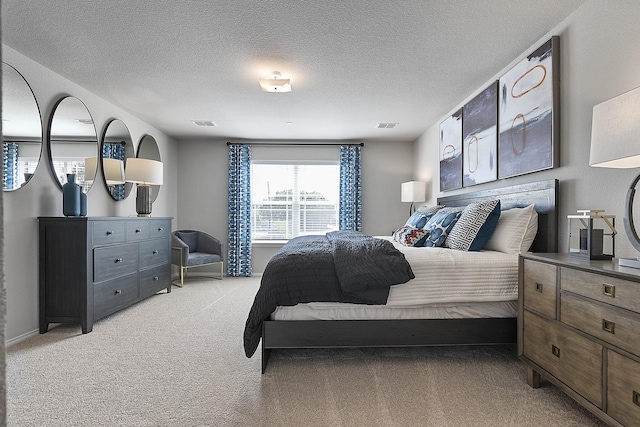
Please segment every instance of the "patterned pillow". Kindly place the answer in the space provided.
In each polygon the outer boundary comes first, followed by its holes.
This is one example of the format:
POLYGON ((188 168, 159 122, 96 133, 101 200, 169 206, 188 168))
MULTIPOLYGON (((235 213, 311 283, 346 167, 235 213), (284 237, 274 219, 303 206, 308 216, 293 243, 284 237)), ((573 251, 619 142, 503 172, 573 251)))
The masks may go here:
POLYGON ((460 216, 461 211, 452 211, 444 209, 440 210, 429 219, 425 225, 425 229, 430 233, 424 243, 424 246, 432 247, 435 246, 442 246, 447 237, 448 234, 454 226, 460 216))
POLYGON ((406 246, 423 246, 425 241, 429 235, 428 231, 420 228, 416 228, 409 226, 404 226, 396 230, 393 234, 393 239, 398 242, 406 246))
POLYGON ((426 204, 424 204, 417 209, 417 211, 422 212, 428 214, 434 214, 444 207, 439 205, 434 206, 430 206, 426 204))
POLYGON ((422 229, 428 220, 434 214, 417 211, 409 217, 410 218, 406 221, 405 226, 410 226, 410 227, 422 229))
POLYGON ((500 200, 489 200, 491 201, 472 203, 466 206, 462 212, 459 219, 451 230, 447 237, 446 246, 453 249, 468 251, 479 251, 491 236, 497 225, 500 215, 500 200))

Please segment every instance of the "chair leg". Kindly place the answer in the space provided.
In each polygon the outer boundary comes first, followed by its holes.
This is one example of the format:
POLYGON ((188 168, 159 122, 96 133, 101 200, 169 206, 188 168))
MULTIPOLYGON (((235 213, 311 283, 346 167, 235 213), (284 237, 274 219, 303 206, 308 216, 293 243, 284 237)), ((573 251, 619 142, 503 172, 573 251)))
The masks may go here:
POLYGON ((221 280, 223 279, 223 264, 224 266, 223 262, 220 262, 220 275, 218 279, 221 280))
POLYGON ((180 268, 180 287, 183 287, 184 283, 184 275, 185 269, 182 265, 180 268))

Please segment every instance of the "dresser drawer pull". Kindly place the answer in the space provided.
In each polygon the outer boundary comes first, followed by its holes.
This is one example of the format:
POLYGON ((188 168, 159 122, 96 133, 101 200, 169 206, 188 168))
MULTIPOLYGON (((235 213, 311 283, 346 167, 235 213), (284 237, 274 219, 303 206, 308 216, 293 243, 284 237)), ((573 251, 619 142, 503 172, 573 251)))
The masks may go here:
POLYGON ((633 398, 632 400, 635 405, 640 406, 640 393, 639 393, 634 390, 633 391, 633 398))
POLYGON ((117 295, 118 295, 122 294, 122 290, 118 289, 115 291, 116 296, 117 295))
POLYGON ((557 357, 559 358, 560 356, 560 349, 554 345, 552 345, 552 354, 557 357))
POLYGON ((153 279, 153 281, 158 281, 159 279, 159 277, 158 276, 154 276, 153 279))
POLYGON ((603 284, 602 287, 602 291, 603 295, 615 298, 615 285, 605 284, 603 284))
POLYGON ((121 258, 116 258, 115 261, 115 263, 119 263, 123 261, 123 259, 121 258))
POLYGON ((615 334, 615 322, 610 321, 606 319, 602 319, 602 328, 603 330, 612 334, 615 334))
POLYGON ((154 255, 159 253, 159 251, 157 250, 155 250, 152 252, 154 255))
POLYGON ((141 229, 137 229, 136 228, 135 233, 141 233, 141 229))
POLYGON ((106 231, 106 235, 111 235, 115 233, 112 231, 106 231))
POLYGON ((535 290, 540 293, 544 292, 543 291, 543 284, 541 283, 536 282, 535 286, 535 290))
POLYGON ((165 229, 163 227, 159 227, 157 231, 162 231, 165 229))

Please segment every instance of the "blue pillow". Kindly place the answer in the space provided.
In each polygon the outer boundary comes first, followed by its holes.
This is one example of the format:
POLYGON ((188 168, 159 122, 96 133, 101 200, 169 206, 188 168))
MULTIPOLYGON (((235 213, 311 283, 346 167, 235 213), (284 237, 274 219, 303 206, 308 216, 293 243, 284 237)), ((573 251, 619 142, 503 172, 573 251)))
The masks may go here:
POLYGON ((479 251, 491 236, 496 228, 501 212, 501 205, 499 200, 489 200, 491 201, 479 202, 470 204, 464 208, 459 219, 447 237, 446 246, 453 249, 468 251, 479 251))
POLYGON ((421 229, 424 227, 429 218, 433 217, 433 214, 420 211, 417 211, 409 217, 410 218, 406 221, 405 226, 421 229))
POLYGON ((431 247, 437 247, 442 246, 452 228, 453 228, 461 214, 461 211, 456 211, 440 210, 429 219, 425 225, 424 229, 430 233, 424 243, 424 246, 431 247))

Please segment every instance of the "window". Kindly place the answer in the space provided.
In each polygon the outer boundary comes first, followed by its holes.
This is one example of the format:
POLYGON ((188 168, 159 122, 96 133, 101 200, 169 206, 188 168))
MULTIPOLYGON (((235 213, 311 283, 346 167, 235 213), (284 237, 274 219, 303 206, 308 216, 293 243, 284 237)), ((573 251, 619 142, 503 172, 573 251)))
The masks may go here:
POLYGON ((338 163, 324 164, 290 164, 260 163, 256 162, 251 164, 252 232, 252 240, 285 240, 302 235, 321 234, 338 229, 339 189, 339 167, 338 163))

